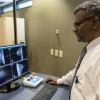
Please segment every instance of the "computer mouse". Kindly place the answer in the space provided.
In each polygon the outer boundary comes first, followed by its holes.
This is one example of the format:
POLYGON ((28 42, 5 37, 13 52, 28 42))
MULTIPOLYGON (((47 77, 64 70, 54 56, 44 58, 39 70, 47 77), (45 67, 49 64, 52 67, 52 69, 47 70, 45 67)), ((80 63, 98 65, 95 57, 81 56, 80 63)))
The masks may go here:
POLYGON ((51 82, 51 80, 46 80, 46 84, 47 83, 51 82))

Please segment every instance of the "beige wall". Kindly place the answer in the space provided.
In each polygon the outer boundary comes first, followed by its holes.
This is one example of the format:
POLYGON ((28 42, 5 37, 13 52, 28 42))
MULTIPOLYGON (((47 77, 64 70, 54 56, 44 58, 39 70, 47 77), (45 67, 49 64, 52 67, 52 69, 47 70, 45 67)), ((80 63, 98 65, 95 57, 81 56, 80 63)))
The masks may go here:
MULTIPOLYGON (((85 45, 82 43, 78 43, 77 39, 74 33, 72 32, 73 28, 73 24, 75 19, 73 13, 74 8, 80 3, 83 1, 81 0, 76 0, 78 1, 72 0, 33 0, 33 5, 32 7, 20 10, 17 11, 17 16, 20 17, 25 18, 26 40, 28 44, 29 62, 30 68, 31 70, 36 72, 50 74, 58 76, 61 76, 65 74, 70 70, 74 68, 74 64, 75 65, 82 48, 85 45), (55 57, 50 55, 50 51, 51 47, 53 49, 63 50, 64 54, 62 59, 55 57), (55 34, 56 29, 58 29, 60 34, 59 35, 60 44, 59 46, 58 40, 55 34)), ((9 13, 2 15, 3 16, 11 16, 12 14, 13 13, 9 13)), ((86 0, 82 0, 84 1, 86 0)))

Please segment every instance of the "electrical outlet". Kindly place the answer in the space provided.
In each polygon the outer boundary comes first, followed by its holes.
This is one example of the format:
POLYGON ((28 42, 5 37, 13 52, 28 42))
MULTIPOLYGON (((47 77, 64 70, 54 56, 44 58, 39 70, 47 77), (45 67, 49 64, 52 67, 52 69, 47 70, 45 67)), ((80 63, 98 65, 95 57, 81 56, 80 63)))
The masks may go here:
POLYGON ((58 50, 55 50, 55 56, 58 56, 58 50))
POLYGON ((59 57, 61 57, 62 59, 63 55, 63 51, 59 51, 59 57))
POLYGON ((54 55, 54 49, 50 49, 50 54, 53 55, 54 55))

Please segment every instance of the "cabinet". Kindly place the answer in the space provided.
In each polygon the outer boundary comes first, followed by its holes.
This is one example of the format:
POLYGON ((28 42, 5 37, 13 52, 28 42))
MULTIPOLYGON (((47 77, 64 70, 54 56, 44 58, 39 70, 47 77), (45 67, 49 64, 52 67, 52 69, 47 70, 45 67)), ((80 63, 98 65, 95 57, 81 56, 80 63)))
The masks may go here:
MULTIPOLYGON (((13 45, 15 43, 14 40, 15 42, 14 37, 14 26, 13 17, 3 17, 5 18, 0 18, 0 46, 11 45, 13 45)), ((25 42, 25 29, 24 22, 24 18, 18 18, 16 19, 17 25, 17 43, 24 42, 25 42)))

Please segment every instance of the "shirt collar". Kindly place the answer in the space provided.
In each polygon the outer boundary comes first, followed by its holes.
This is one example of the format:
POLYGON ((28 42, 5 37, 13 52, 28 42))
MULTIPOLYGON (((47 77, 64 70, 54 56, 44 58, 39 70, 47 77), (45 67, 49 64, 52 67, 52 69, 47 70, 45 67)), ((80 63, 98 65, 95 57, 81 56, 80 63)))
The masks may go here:
POLYGON ((99 44, 100 44, 100 37, 97 38, 90 42, 87 46, 87 50, 91 49, 95 47, 99 44))

